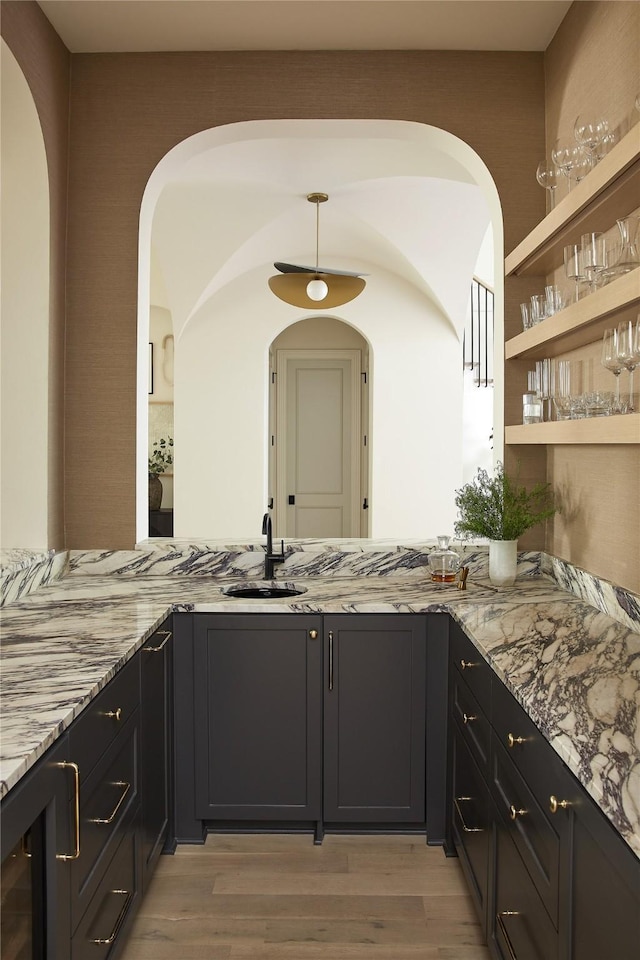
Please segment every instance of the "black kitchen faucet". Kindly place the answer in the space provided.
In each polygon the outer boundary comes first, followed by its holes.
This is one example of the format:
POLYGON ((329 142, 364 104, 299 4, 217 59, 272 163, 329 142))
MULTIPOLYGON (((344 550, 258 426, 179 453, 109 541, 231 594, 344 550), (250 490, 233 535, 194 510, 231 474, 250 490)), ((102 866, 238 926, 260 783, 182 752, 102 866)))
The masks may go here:
POLYGON ((273 550, 272 533, 272 525, 271 516, 266 512, 263 517, 262 530, 262 534, 267 536, 267 542, 265 558, 264 579, 269 580, 274 579, 274 567, 276 563, 281 563, 285 561, 284 546, 284 540, 281 541, 281 552, 274 554, 273 550))

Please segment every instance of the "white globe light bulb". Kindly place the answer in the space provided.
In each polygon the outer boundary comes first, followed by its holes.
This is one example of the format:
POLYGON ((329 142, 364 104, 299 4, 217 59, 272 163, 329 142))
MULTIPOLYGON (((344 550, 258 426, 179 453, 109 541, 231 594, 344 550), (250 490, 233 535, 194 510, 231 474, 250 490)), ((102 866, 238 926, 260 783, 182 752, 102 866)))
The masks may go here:
POLYGON ((316 278, 312 280, 307 284, 306 291, 309 298, 315 301, 321 301, 328 295, 328 286, 324 280, 316 278))

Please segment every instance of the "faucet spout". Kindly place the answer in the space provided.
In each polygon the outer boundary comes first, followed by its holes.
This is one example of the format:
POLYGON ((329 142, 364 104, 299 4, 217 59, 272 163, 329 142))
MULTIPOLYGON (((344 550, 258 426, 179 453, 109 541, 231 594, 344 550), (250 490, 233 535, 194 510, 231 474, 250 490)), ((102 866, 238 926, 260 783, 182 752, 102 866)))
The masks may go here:
POLYGON ((266 512, 263 517, 262 528, 262 534, 267 536, 267 540, 265 558, 264 579, 269 580, 274 579, 274 570, 275 564, 284 562, 285 557, 284 552, 284 540, 281 541, 281 552, 277 554, 273 553, 272 524, 271 516, 266 512))

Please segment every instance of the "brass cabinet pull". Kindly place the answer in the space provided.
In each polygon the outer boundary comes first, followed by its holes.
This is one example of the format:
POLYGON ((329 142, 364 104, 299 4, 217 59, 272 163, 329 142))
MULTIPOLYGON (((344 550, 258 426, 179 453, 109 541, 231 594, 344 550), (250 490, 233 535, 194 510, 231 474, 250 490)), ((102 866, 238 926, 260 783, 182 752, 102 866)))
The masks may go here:
POLYGON ((525 816, 528 810, 521 808, 517 808, 512 804, 509 808, 509 815, 511 820, 514 821, 519 817, 525 816))
POLYGON ((464 711, 463 714, 463 723, 466 725, 472 722, 477 721, 478 717, 475 715, 467 715, 464 711))
POLYGON ((503 917, 512 916, 518 916, 518 911, 502 911, 497 913, 496 917, 498 924, 506 943, 509 953, 509 960, 517 960, 517 958, 504 923, 503 917))
POLYGON ((553 814, 557 813, 559 807, 560 808, 566 809, 571 805, 569 801, 563 800, 559 801, 554 795, 550 795, 549 804, 550 812, 553 814))
POLYGON ((142 649, 146 652, 160 652, 170 639, 172 635, 172 631, 158 631, 155 636, 164 636, 164 639, 156 646, 144 646, 142 649))
POLYGON ((318 631, 314 629, 313 629, 309 631, 309 637, 314 640, 317 639, 318 635, 318 631))
POLYGON ((119 914, 112 932, 108 938, 89 939, 90 943, 101 945, 109 945, 113 943, 117 937, 119 931, 128 910, 133 894, 129 891, 118 889, 110 890, 111 894, 127 897, 119 914))
POLYGON ((74 850, 73 854, 56 854, 56 859, 67 861, 79 859, 80 853, 80 779, 79 768, 76 763, 69 761, 64 761, 57 764, 60 768, 71 768, 74 773, 74 781, 75 799, 74 806, 75 828, 75 835, 74 850))
POLYGON ((330 630, 328 635, 329 643, 329 690, 333 691, 334 681, 333 648, 333 631, 330 630))
POLYGON ((454 804, 462 825, 463 831, 467 833, 484 832, 484 828, 472 828, 467 826, 464 817, 458 803, 465 802, 469 802, 474 799, 471 797, 454 797, 454 804))
POLYGON ((122 708, 118 707, 115 711, 109 711, 104 713, 103 716, 117 720, 115 721, 120 721, 122 716, 122 708))
POLYGON ((460 665, 462 670, 473 668, 479 666, 479 664, 475 662, 467 661, 461 658, 460 665))
POLYGON ((517 744, 522 744, 525 742, 525 738, 521 737, 514 737, 513 733, 508 733, 507 737, 507 741, 509 748, 513 748, 517 744))
POLYGON ((111 824, 115 818, 131 787, 130 783, 122 781, 117 781, 111 784, 113 786, 125 787, 111 815, 107 818, 92 818, 87 822, 98 824, 111 824))

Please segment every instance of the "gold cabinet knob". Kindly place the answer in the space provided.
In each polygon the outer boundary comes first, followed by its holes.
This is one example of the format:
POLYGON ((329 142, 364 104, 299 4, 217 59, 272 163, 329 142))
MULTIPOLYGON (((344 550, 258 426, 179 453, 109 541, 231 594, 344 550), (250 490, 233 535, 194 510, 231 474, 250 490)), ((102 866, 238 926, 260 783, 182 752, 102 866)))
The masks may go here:
POLYGON ((551 813, 556 814, 559 808, 566 809, 571 805, 568 801, 564 800, 558 800, 555 795, 551 795, 549 801, 549 808, 551 813))
POLYGON ((477 720, 479 718, 475 715, 467 715, 467 714, 463 712, 463 723, 466 725, 477 720))
POLYGON ((309 637, 314 640, 317 639, 318 635, 318 631, 314 629, 313 629, 309 631, 309 637))
POLYGON ((462 670, 469 669, 478 666, 478 664, 470 661, 467 661, 463 659, 460 660, 460 665, 462 670))
POLYGON ((526 809, 521 808, 519 809, 512 804, 509 808, 509 815, 511 820, 514 821, 519 817, 525 816, 527 812, 526 809))
POLYGON ((517 744, 521 744, 525 742, 525 738, 521 737, 514 737, 513 733, 508 733, 507 737, 507 741, 509 748, 513 748, 517 744))
POLYGON ((115 719, 115 720, 120 721, 122 714, 122 708, 118 707, 115 711, 109 711, 104 713, 104 716, 115 719))

